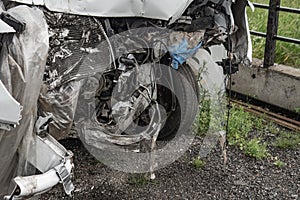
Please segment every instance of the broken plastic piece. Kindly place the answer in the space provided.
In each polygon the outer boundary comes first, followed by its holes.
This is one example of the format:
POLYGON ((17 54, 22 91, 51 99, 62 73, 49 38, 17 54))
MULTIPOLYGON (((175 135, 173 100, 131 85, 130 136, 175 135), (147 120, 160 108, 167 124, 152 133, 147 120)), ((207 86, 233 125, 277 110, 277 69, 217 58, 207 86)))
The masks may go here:
POLYGON ((1 80, 0 81, 0 129, 2 129, 10 131, 12 126, 13 127, 14 127, 19 124, 19 122, 21 118, 21 113, 22 107, 11 95, 3 84, 1 80))
POLYGON ((28 158, 30 163, 43 173, 43 174, 24 177, 16 177, 14 181, 16 185, 14 192, 10 196, 6 196, 5 199, 9 199, 14 200, 38 195, 47 191, 59 183, 62 183, 66 194, 71 195, 71 193, 74 189, 73 183, 71 181, 71 171, 73 167, 72 160, 73 153, 67 150, 52 137, 48 133, 44 139, 38 136, 36 138, 36 148, 31 149, 30 155, 36 155, 36 157, 33 156, 28 158))
POLYGON ((202 47, 202 42, 196 46, 196 47, 192 49, 188 49, 188 43, 186 39, 184 39, 179 45, 173 46, 172 46, 169 48, 170 54, 173 59, 172 66, 174 69, 178 69, 179 65, 179 64, 183 64, 188 58, 194 55, 197 51, 199 49, 202 47))
POLYGON ((12 33, 16 32, 13 27, 10 26, 2 20, 0 18, 0 33, 12 33))

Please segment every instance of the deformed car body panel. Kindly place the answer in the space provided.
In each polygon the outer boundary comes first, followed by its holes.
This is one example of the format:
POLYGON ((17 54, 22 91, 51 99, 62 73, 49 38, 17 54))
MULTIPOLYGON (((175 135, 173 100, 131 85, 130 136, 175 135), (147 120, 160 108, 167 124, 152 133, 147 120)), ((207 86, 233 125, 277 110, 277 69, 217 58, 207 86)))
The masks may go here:
POLYGON ((65 0, 12 0, 17 2, 36 5, 42 5, 46 6, 49 10, 54 11, 82 15, 104 17, 143 17, 155 19, 168 20, 172 18, 172 22, 179 18, 181 15, 190 4, 194 0, 163 0, 165 1, 158 0, 112 0, 108 1, 104 0, 71 0, 73 1, 65 0))
MULTIPOLYGON (((232 43, 232 51, 234 55, 234 62, 237 63, 246 62, 248 65, 252 60, 252 50, 250 34, 247 19, 247 15, 244 8, 250 3, 248 0, 232 0, 228 1, 216 0, 143 0, 113 0, 109 1, 101 0, 9 0, 11 1, 33 5, 39 5, 44 6, 51 11, 71 14, 100 17, 140 17, 152 19, 158 19, 168 21, 170 25, 178 21, 187 10, 190 7, 195 3, 195 9, 200 9, 200 6, 204 6, 208 4, 212 4, 216 7, 223 6, 227 15, 230 16, 231 28, 233 31, 237 26, 238 28, 232 35, 231 39, 232 43)), ((220 23, 218 29, 224 25, 220 23)))

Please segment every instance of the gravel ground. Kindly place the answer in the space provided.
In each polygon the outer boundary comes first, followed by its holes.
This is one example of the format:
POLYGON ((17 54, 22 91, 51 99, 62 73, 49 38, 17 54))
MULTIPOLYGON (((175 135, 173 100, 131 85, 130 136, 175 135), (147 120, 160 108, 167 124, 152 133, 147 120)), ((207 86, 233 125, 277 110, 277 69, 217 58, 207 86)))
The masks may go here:
POLYGON ((234 147, 228 147, 228 164, 224 168, 221 152, 218 147, 206 158, 204 167, 200 169, 195 168, 190 162, 196 157, 201 143, 201 139, 196 139, 193 146, 177 161, 166 168, 159 170, 156 174, 157 178, 153 181, 146 181, 141 174, 138 179, 136 175, 123 173, 115 171, 105 166, 93 158, 84 148, 82 144, 79 140, 66 140, 62 142, 66 147, 74 152, 74 159, 75 167, 74 178, 75 190, 72 197, 65 196, 61 186, 58 186, 54 189, 40 197, 40 199, 137 199, 300 199, 300 148, 291 150, 285 148, 284 150, 270 147, 269 150, 273 157, 277 157, 282 161, 286 163, 286 166, 281 168, 276 167, 271 157, 263 160, 256 160, 245 155, 239 150, 234 147))

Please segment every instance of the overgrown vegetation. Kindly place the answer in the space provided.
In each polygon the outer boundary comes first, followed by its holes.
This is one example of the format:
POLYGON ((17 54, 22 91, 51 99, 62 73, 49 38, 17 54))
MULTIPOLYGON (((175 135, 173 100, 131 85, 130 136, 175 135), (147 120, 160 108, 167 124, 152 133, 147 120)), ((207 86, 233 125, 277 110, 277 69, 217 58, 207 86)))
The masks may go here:
POLYGON ((262 143, 260 139, 256 138, 247 141, 241 146, 243 146, 242 150, 243 150, 245 154, 256 158, 259 159, 265 158, 266 157, 268 152, 267 149, 267 145, 266 143, 262 143))
MULTIPOLYGON (((260 117, 258 117, 247 112, 241 107, 234 105, 232 106, 229 122, 229 133, 227 134, 227 138, 229 145, 238 147, 245 154, 249 156, 253 157, 257 159, 262 159, 267 157, 271 155, 268 149, 271 147, 286 148, 296 148, 300 147, 300 133, 295 132, 286 130, 282 128, 271 122, 267 121, 260 117), (267 139, 270 134, 272 139, 267 139)), ((209 101, 205 101, 201 103, 202 107, 199 118, 199 126, 198 130, 199 136, 203 136, 208 130, 208 126, 213 124, 211 123, 213 116, 210 115, 210 105, 209 101)), ((202 166, 202 162, 200 159, 196 159, 191 162, 197 168, 196 166, 202 166)), ((278 160, 275 165, 281 165, 278 160)), ((226 117, 224 115, 224 120, 226 117)))
POLYGON ((228 141, 230 145, 234 145, 239 147, 245 154, 255 158, 260 159, 265 158, 268 154, 267 145, 261 141, 262 140, 256 136, 259 136, 264 127, 263 124, 263 119, 255 117, 249 113, 244 111, 242 107, 234 106, 231 111, 231 114, 229 122, 229 128, 228 141), (251 138, 251 133, 256 131, 254 138, 251 138))
POLYGON ((249 114, 251 113, 246 112, 240 107, 234 106, 231 112, 232 113, 230 118, 229 125, 229 133, 228 138, 229 144, 239 146, 240 149, 247 155, 260 159, 264 158, 269 155, 268 150, 268 145, 277 147, 282 148, 296 148, 300 147, 300 133, 292 131, 287 131, 281 128, 278 128, 278 126, 271 122, 268 122, 259 117, 249 114), (274 142, 270 142, 268 143, 263 141, 267 134, 271 134, 276 138, 274 142))
MULTIPOLYGON (((275 62, 278 63, 296 67, 300 69, 300 45, 277 41, 276 56, 275 62)), ((279 22, 278 35, 299 39, 300 39, 300 15, 285 12, 281 12, 280 15, 279 22)), ((266 32, 267 26, 268 10, 256 8, 255 12, 252 12, 251 9, 248 9, 249 25, 251 30, 259 31, 262 32, 266 32)), ((263 59, 264 55, 265 45, 265 39, 257 36, 252 36, 253 46, 253 57, 260 58, 258 59, 263 59)), ((296 8, 300 8, 299 0, 281 0, 281 5, 287 7, 296 8)), ((252 2, 260 3, 269 5, 269 0, 253 0, 252 2)))
POLYGON ((281 148, 295 148, 300 147, 300 135, 299 133, 284 131, 281 131, 273 144, 275 146, 281 148))

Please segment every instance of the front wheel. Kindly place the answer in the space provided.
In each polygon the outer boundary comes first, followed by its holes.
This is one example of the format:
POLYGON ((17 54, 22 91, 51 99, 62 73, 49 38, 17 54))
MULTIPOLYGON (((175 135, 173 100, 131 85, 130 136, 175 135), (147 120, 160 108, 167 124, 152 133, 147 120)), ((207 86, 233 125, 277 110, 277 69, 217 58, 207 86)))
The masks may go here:
POLYGON ((166 110, 167 116, 165 123, 159 134, 158 139, 161 140, 169 140, 175 137, 179 131, 180 127, 184 127, 188 128, 192 126, 197 114, 199 100, 198 99, 199 95, 199 91, 195 76, 192 72, 191 68, 187 65, 182 65, 179 70, 175 70, 169 67, 169 76, 162 77, 165 84, 162 85, 158 84, 158 103, 163 106, 166 110))

